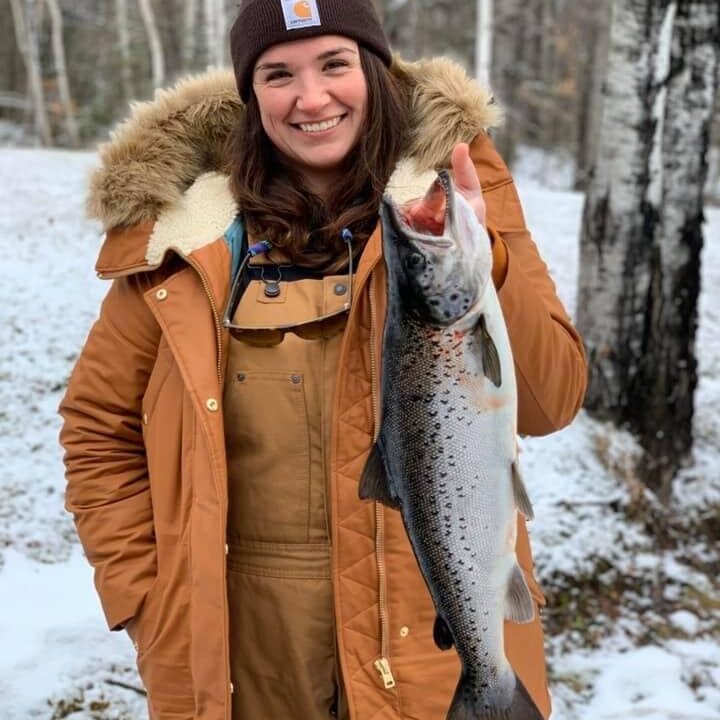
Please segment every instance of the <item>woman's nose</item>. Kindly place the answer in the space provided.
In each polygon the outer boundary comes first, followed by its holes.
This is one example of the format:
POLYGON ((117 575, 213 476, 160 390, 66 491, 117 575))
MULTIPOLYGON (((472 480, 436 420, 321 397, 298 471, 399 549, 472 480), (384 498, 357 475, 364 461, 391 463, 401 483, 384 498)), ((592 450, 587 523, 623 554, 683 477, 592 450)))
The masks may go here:
POLYGON ((327 104, 329 97, 328 91, 324 84, 316 79, 306 79, 303 83, 296 102, 298 109, 311 113, 320 110, 327 104))

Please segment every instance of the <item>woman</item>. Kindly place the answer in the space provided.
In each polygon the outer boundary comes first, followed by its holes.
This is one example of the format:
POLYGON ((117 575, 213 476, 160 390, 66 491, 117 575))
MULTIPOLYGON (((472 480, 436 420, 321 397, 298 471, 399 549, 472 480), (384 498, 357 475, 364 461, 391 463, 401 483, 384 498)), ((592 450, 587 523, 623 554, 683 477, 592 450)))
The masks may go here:
MULTIPOLYGON (((72 376, 61 410, 68 482, 67 507, 73 513, 111 630, 127 629, 135 644, 152 720, 320 718, 444 719, 459 674, 456 653, 439 651, 431 638, 435 612, 396 511, 358 499, 358 481, 375 432, 385 288, 377 210, 385 189, 401 201, 423 195, 435 168, 450 165, 460 189, 493 236, 494 278, 507 322, 517 366, 520 433, 542 436, 571 422, 583 399, 586 367, 582 347, 525 226, 512 178, 485 131, 498 117, 496 106, 455 66, 446 59, 409 64, 393 59, 370 0, 320 0, 302 3, 258 0, 244 4, 231 35, 234 77, 222 72, 187 82, 138 109, 102 151, 103 167, 94 175, 89 207, 108 230, 96 270, 113 282, 72 376)), ((541 624, 538 617, 530 625, 506 625, 506 654, 544 716, 549 714, 541 624)), ((545 602, 533 575, 527 529, 520 519, 516 552, 538 607, 545 602)))

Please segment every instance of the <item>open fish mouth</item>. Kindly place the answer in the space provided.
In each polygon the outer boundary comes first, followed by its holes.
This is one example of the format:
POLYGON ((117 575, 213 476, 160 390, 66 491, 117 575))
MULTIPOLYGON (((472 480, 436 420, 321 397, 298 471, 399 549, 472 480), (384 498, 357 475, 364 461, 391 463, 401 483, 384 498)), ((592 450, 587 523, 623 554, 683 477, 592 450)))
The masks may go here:
POLYGON ((423 199, 399 207, 391 197, 386 195, 383 199, 383 205, 388 215, 392 227, 400 240, 416 242, 431 249, 449 249, 455 245, 452 235, 452 228, 455 215, 455 203, 450 174, 442 169, 423 199), (440 224, 436 217, 441 202, 444 209, 443 220, 440 224))

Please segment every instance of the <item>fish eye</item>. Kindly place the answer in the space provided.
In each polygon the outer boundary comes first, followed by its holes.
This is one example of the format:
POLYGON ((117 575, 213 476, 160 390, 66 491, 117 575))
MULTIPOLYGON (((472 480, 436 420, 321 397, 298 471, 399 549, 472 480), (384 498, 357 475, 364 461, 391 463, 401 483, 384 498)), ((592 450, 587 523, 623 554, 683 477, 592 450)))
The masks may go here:
POLYGON ((409 269, 416 270, 421 269, 425 267, 425 259, 423 255, 419 253, 415 252, 410 254, 406 259, 406 265, 409 269))

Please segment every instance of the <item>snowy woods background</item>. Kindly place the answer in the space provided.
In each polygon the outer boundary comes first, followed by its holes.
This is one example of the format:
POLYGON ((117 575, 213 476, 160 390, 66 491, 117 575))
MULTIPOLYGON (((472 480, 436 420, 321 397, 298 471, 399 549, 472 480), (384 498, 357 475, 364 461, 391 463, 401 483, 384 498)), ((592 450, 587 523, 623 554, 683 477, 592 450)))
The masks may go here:
MULTIPOLYGON (((515 172, 531 231, 586 342, 592 375, 586 406, 572 427, 551 437, 526 441, 523 459, 537 517, 532 529, 538 572, 549 602, 545 615, 556 720, 720 720, 720 312, 720 102, 720 2, 710 0, 375 0, 395 50, 408 58, 448 53, 491 87, 506 111, 506 124, 494 138, 515 172)), ((82 213, 87 172, 97 162, 92 149, 127 112, 128 104, 189 73, 227 64, 226 34, 236 12, 237 0, 0 0, 0 182, 0 245, 5 252, 0 287, 0 639, 0 694, 9 720, 140 720, 145 717, 130 644, 122 635, 106 635, 87 567, 62 504, 63 478, 55 412, 65 382, 106 287, 91 274, 101 232, 82 213)))
MULTIPOLYGON (((191 72, 227 63, 225 35, 236 13, 239 0, 0 0, 0 119, 14 124, 0 131, 0 138, 59 146, 90 145, 116 121, 125 117, 129 100, 150 98, 153 90, 191 72)), ((585 189, 597 149, 612 0, 406 0, 374 0, 395 50, 410 58, 441 53, 450 54, 489 84, 507 111, 506 126, 497 139, 504 156, 512 162, 519 146, 552 151, 540 168, 549 183, 585 189)), ((720 202, 720 113, 716 113, 707 192, 720 202)), ((667 6, 669 2, 633 2, 641 15, 645 5, 667 6)))

